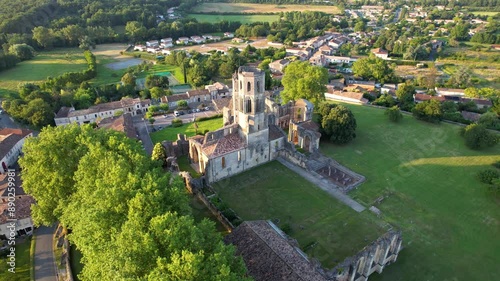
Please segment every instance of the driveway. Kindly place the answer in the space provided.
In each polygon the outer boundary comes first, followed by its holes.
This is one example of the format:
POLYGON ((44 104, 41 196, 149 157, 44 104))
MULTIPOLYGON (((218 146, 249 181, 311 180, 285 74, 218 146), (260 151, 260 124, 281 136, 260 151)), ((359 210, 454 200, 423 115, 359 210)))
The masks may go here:
POLYGON ((2 110, 3 111, 0 115, 0 128, 20 128, 20 126, 16 123, 14 121, 9 115, 2 110))
POLYGON ((57 281, 55 267, 53 248, 53 235, 55 230, 55 226, 49 227, 42 226, 34 230, 36 242, 35 254, 34 258, 35 274, 35 281, 57 281))
POLYGON ((149 135, 150 131, 149 125, 143 119, 143 115, 137 115, 133 117, 134 122, 134 126, 136 129, 138 135, 146 152, 150 155, 152 154, 153 146, 153 144, 149 135))

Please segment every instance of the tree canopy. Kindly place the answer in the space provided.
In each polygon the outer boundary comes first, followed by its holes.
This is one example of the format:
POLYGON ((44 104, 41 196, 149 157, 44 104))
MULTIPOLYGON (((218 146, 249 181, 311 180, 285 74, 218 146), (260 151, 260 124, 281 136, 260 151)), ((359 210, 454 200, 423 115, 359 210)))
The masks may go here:
POLYGON ((380 58, 373 56, 368 57, 360 59, 353 63, 352 69, 354 74, 358 76, 362 77, 366 79, 373 79, 379 82, 384 83, 394 80, 395 75, 394 68, 386 61, 380 58))
POLYGON ((296 61, 287 66, 282 82, 284 89, 281 93, 281 95, 283 102, 304 98, 317 105, 325 99, 324 94, 326 91, 326 85, 328 82, 328 74, 326 68, 309 65, 309 62, 302 62, 296 61))
POLYGON ((321 118, 321 124, 322 134, 325 134, 333 143, 340 144, 345 144, 353 140, 356 136, 355 131, 357 127, 357 124, 354 116, 350 109, 342 105, 331 104, 323 103, 320 107, 318 111, 321 118))
POLYGON ((22 176, 24 189, 34 197, 38 204, 33 207, 33 219, 37 225, 43 224, 48 225, 56 221, 71 229, 70 240, 82 253, 84 267, 80 277, 89 280, 202 280, 245 280, 246 269, 241 258, 235 256, 234 247, 224 245, 212 222, 206 220, 196 224, 190 214, 187 195, 181 179, 163 171, 159 163, 146 156, 140 144, 121 133, 109 130, 95 130, 88 126, 69 125, 65 127, 45 127, 38 137, 25 140, 24 155, 19 161, 23 171, 22 176))

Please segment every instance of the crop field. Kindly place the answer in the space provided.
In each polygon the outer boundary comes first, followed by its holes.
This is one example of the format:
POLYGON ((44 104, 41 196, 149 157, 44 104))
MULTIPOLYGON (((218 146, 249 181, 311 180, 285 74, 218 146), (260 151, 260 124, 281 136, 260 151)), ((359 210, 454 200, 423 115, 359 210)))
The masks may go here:
POLYGON ((253 13, 251 14, 274 13, 298 11, 302 12, 307 11, 317 11, 332 14, 340 14, 340 10, 337 6, 315 5, 292 5, 270 4, 237 3, 201 3, 192 8, 191 11, 193 13, 218 13, 222 14, 227 13, 231 14, 253 13))
POLYGON ((235 15, 213 14, 188 14, 189 17, 195 18, 200 22, 216 23, 224 20, 230 22, 239 22, 243 24, 251 23, 256 22, 274 22, 279 20, 279 15, 235 15))

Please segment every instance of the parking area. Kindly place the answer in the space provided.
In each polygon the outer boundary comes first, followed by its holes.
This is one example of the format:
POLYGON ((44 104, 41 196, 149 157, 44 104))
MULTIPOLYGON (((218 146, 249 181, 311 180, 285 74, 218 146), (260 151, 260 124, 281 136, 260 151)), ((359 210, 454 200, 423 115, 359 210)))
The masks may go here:
POLYGON ((171 125, 173 119, 176 118, 182 119, 183 123, 189 123, 194 122, 195 119, 201 117, 210 117, 218 114, 212 107, 208 107, 208 110, 201 110, 197 112, 192 110, 182 110, 183 114, 176 117, 173 112, 165 115, 160 115, 154 116, 155 120, 156 120, 151 128, 151 132, 152 131, 160 130, 167 126, 171 125))

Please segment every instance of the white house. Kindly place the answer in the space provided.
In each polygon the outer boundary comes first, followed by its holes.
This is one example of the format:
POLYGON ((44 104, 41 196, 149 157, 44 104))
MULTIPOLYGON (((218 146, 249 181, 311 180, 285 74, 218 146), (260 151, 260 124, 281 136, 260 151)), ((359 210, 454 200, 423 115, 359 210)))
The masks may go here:
POLYGON ((142 52, 146 51, 146 46, 142 45, 135 45, 134 47, 134 51, 142 51, 142 52))
POLYGON ((276 60, 269 64, 269 69, 270 69, 272 73, 277 73, 281 72, 282 73, 285 67, 290 64, 290 61, 287 59, 282 59, 280 60, 276 60))
POLYGON ((356 61, 358 59, 354 58, 341 56, 325 56, 326 63, 352 63, 356 61))
POLYGON ((1 161, 0 172, 3 174, 7 172, 8 168, 16 162, 22 149, 22 147, 26 138, 33 136, 33 131, 26 129, 21 129, 5 128, 0 130, 0 157, 1 161))
POLYGON ((230 32, 226 32, 222 35, 225 37, 229 38, 233 38, 234 36, 234 34, 230 32))
POLYGON ((436 86, 435 90, 438 96, 458 96, 460 97, 465 96, 465 91, 464 89, 460 89, 442 88, 437 88, 436 86))
POLYGON ((170 48, 174 46, 173 43, 173 42, 172 38, 163 38, 165 39, 161 39, 161 47, 166 48, 170 48))
POLYGON ((332 100, 351 103, 360 104, 365 104, 369 101, 363 97, 363 93, 355 92, 334 91, 333 89, 327 89, 330 91, 324 94, 326 99, 328 100, 332 100))
POLYGON ((130 98, 125 98, 120 101, 111 102, 94 105, 87 109, 75 110, 74 107, 62 107, 54 118, 56 126, 61 126, 73 123, 78 123, 79 125, 97 122, 100 119, 114 116, 116 112, 129 113, 133 116, 140 114, 145 113, 151 104, 150 99, 142 100, 139 98, 134 99, 130 98))
POLYGON ((189 38, 187 37, 181 37, 175 42, 178 44, 185 44, 189 43, 189 38))
POLYGON ((157 40, 149 40, 151 41, 147 41, 146 44, 147 47, 158 47, 159 45, 159 41, 157 40))
POLYGON ((388 60, 388 53, 387 51, 380 48, 374 48, 376 49, 372 49, 371 51, 375 56, 384 60, 388 60))

